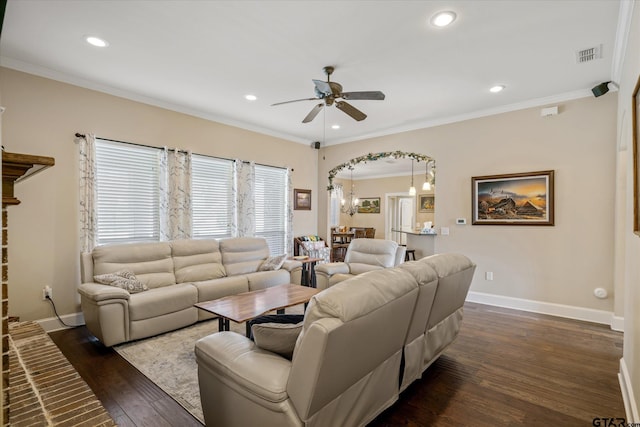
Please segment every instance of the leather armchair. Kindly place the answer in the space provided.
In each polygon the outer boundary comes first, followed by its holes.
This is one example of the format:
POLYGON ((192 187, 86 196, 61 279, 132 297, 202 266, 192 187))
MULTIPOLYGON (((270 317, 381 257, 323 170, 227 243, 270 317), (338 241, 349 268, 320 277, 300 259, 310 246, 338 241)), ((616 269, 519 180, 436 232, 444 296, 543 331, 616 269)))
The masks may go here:
POLYGON ((406 247, 398 245, 396 242, 390 240, 374 239, 366 239, 353 239, 348 247, 344 262, 336 262, 319 265, 315 268, 317 288, 321 289, 325 289, 349 278, 363 273, 369 271, 392 267, 396 266, 404 262, 406 247))

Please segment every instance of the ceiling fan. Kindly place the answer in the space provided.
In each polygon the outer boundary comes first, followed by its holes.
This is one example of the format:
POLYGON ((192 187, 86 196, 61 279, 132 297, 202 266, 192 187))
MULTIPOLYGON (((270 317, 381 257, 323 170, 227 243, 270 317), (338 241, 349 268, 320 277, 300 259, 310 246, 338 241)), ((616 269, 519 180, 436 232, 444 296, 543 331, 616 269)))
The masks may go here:
POLYGON ((385 96, 383 92, 379 91, 369 91, 343 92, 343 87, 339 83, 330 81, 330 77, 335 68, 332 66, 325 66, 323 69, 327 77, 327 81, 317 80, 313 80, 315 87, 316 98, 307 98, 288 101, 272 104, 274 106, 295 102, 311 100, 323 100, 324 102, 318 103, 307 115, 301 123, 307 123, 312 121, 324 106, 330 106, 334 104, 339 109, 357 121, 362 121, 368 116, 364 113, 345 101, 337 100, 340 98, 347 100, 384 100, 385 96))

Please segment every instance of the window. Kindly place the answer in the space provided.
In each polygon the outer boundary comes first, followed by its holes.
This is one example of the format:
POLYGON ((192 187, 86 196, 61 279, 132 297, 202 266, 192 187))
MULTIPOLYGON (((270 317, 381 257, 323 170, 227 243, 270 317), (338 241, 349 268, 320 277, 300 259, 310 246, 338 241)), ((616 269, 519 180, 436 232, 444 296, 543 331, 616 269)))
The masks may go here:
POLYGON ((139 241, 159 241, 159 149, 96 139, 96 175, 98 228, 97 235, 98 244, 121 243, 139 241))
POLYGON ((230 237, 233 211, 232 185, 233 173, 233 161, 209 157, 193 154, 192 159, 192 190, 191 198, 193 216, 192 221, 192 238, 217 238, 230 237))
MULTIPOLYGON (((161 163, 162 149, 100 139, 96 139, 96 171, 97 245, 119 243, 149 241, 158 241, 162 238, 160 221, 166 216, 161 213, 161 183, 168 172, 163 170, 161 163)), ((233 193, 234 161, 195 154, 191 156, 191 238, 226 238, 236 234, 232 230, 238 208, 233 193)), ((286 169, 260 165, 255 167, 254 181, 254 202, 252 222, 244 233, 266 238, 272 255, 286 253, 287 244, 289 176, 286 169)))
POLYGON ((285 235, 286 237, 288 184, 287 173, 285 169, 259 165, 255 165, 255 216, 256 236, 264 237, 268 242, 271 254, 276 255, 286 253, 286 248, 285 235))
POLYGON ((343 188, 341 184, 334 184, 334 188, 330 192, 330 196, 329 203, 330 207, 329 220, 329 227, 334 227, 339 226, 340 220, 340 215, 341 203, 343 196, 343 188))

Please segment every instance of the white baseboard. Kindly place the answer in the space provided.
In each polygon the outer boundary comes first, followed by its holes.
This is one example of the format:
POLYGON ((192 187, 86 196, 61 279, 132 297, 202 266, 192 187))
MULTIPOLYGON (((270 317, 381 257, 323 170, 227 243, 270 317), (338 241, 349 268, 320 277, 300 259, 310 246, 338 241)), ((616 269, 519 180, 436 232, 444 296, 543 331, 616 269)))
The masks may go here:
POLYGON ((612 312, 559 304, 524 299, 471 291, 467 295, 467 301, 508 308, 551 315, 579 320, 608 325, 614 330, 619 331, 623 331, 624 323, 624 319, 620 317, 614 316, 612 312))
POLYGON ((640 422, 640 418, 634 395, 630 377, 624 358, 620 358, 620 371, 618 375, 623 399, 627 424, 629 425, 640 422))
POLYGON ((83 314, 81 312, 59 316, 68 326, 63 325, 56 317, 41 319, 36 321, 47 333, 58 330, 65 329, 72 327, 84 325, 84 319, 83 314))
POLYGON ((622 332, 624 332, 624 317, 617 316, 613 315, 612 318, 611 329, 615 331, 622 332))

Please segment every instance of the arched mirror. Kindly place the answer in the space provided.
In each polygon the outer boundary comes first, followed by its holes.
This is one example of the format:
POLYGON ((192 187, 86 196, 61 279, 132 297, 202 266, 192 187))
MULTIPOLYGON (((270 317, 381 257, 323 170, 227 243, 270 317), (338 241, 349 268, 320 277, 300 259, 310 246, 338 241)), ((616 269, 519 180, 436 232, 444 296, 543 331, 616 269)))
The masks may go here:
POLYGON ((374 230, 373 237, 394 240, 401 244, 406 244, 407 233, 420 233, 426 224, 434 224, 435 206, 435 160, 428 155, 417 153, 395 151, 392 152, 371 153, 352 159, 335 167, 329 171, 328 183, 329 197, 329 228, 333 235, 338 227, 349 232, 359 233, 358 237, 363 237, 364 230, 374 230), (412 186, 415 191, 409 191, 412 186))

